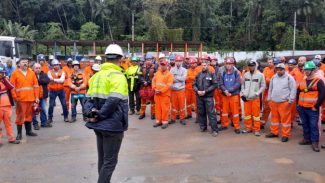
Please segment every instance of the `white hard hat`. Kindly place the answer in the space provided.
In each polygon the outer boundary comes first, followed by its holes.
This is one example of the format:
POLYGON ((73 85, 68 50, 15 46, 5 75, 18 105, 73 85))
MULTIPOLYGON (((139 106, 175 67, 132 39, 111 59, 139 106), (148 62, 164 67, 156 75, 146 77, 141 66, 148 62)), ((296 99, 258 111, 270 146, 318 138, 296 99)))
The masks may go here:
POLYGON ((315 55, 315 59, 317 59, 321 60, 321 55, 315 55))
POLYGON ((53 59, 51 62, 51 65, 60 65, 61 64, 57 59, 53 59))
POLYGON ((89 59, 89 62, 94 63, 96 61, 93 59, 89 59))
POLYGON ((105 55, 109 56, 110 55, 113 57, 111 58, 115 58, 117 54, 118 55, 123 57, 124 56, 122 48, 118 45, 116 44, 111 44, 106 48, 105 55))
POLYGON ((53 55, 49 55, 49 60, 51 60, 55 59, 53 55))
POLYGON ((72 62, 74 60, 72 58, 68 58, 67 60, 68 62, 72 62))
POLYGON ((102 61, 102 57, 100 56, 96 56, 95 60, 99 60, 102 61))
POLYGON ((92 66, 92 70, 97 71, 99 71, 101 67, 100 66, 99 64, 95 64, 92 66))
POLYGON ((165 55, 163 53, 159 53, 159 59, 164 58, 165 58, 165 55))
POLYGON ((80 65, 79 61, 75 60, 72 62, 72 65, 80 65))

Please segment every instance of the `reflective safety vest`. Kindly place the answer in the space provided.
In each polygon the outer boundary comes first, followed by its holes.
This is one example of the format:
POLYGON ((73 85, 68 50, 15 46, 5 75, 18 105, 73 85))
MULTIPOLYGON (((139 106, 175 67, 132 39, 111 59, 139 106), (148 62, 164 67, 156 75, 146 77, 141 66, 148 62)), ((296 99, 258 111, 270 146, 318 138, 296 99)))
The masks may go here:
POLYGON ((128 68, 125 72, 125 74, 128 80, 130 80, 130 91, 133 91, 134 87, 134 85, 135 79, 139 79, 139 75, 143 73, 140 71, 140 67, 137 65, 134 66, 132 66, 128 68))
POLYGON ((103 63, 105 64, 101 64, 101 70, 92 76, 89 81, 89 88, 87 93, 87 97, 93 98, 106 99, 110 97, 115 97, 119 98, 123 100, 127 100, 128 98, 128 86, 127 81, 125 76, 122 72, 122 68, 112 63, 103 63))
MULTIPOLYGON (((49 83, 48 86, 49 90, 54 91, 62 90, 64 87, 63 83, 49 83)), ((59 70, 57 74, 55 74, 54 70, 52 70, 50 71, 53 79, 59 79, 62 75, 62 70, 59 70)))
POLYGON ((310 108, 314 107, 315 103, 316 104, 318 97, 318 91, 317 84, 320 79, 316 77, 316 79, 315 77, 307 87, 306 80, 305 78, 303 81, 299 86, 300 93, 299 94, 299 98, 298 105, 303 107, 310 108))

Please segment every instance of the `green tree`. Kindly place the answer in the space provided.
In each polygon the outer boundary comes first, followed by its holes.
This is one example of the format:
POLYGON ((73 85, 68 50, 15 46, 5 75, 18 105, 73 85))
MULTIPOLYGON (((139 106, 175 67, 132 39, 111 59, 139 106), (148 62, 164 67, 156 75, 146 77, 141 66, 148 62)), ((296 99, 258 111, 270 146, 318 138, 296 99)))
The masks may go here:
POLYGON ((0 35, 9 36, 25 38, 29 39, 33 39, 35 35, 37 32, 36 30, 32 30, 29 25, 25 26, 22 25, 22 24, 15 22, 14 23, 10 20, 8 21, 4 20, 2 26, 3 26, 0 30, 2 30, 1 34, 0 35))
POLYGON ((94 23, 92 22, 89 22, 85 23, 85 24, 81 26, 80 39, 83 40, 95 40, 97 39, 100 27, 94 23))
POLYGON ((65 36, 62 30, 61 25, 60 23, 51 22, 49 23, 48 23, 46 27, 47 27, 47 29, 44 35, 44 39, 51 40, 60 39, 64 39, 65 37, 65 36))

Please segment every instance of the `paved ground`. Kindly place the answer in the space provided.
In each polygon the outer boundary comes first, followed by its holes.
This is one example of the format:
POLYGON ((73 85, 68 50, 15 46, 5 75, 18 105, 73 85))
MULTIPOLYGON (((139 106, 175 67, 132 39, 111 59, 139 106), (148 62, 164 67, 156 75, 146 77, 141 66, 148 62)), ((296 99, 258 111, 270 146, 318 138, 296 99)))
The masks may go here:
MULTIPOLYGON (((287 143, 281 143, 279 139, 268 140, 263 137, 258 138, 250 134, 244 134, 236 135, 231 128, 227 131, 220 133, 218 137, 213 137, 208 133, 200 133, 193 119, 189 121, 188 125, 183 126, 178 123, 171 126, 165 130, 152 128, 152 122, 148 117, 139 121, 135 115, 130 117, 130 127, 125 136, 120 154, 119 163, 113 176, 112 182, 125 183, 238 183, 303 183, 308 182, 325 183, 325 149, 319 153, 314 153, 309 146, 302 146, 296 145, 301 136, 301 127, 295 127, 292 139, 287 143)), ((23 144, 17 145, 5 144, 0 150, 0 183, 95 183, 97 178, 97 159, 95 137, 93 131, 86 129, 79 115, 79 121, 73 124, 65 123, 60 115, 61 111, 56 108, 57 113, 54 119, 54 127, 49 129, 41 129, 38 133, 38 137, 33 138, 24 136, 23 144)), ((324 135, 321 142, 325 143, 324 135)))

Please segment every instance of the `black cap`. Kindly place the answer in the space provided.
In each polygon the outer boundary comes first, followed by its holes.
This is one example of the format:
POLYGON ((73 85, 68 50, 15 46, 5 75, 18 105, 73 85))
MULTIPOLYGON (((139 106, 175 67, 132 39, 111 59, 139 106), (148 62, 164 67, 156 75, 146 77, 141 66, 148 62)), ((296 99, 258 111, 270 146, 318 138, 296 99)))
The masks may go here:
POLYGON ((248 64, 248 66, 256 66, 256 62, 254 61, 249 61, 248 64))

